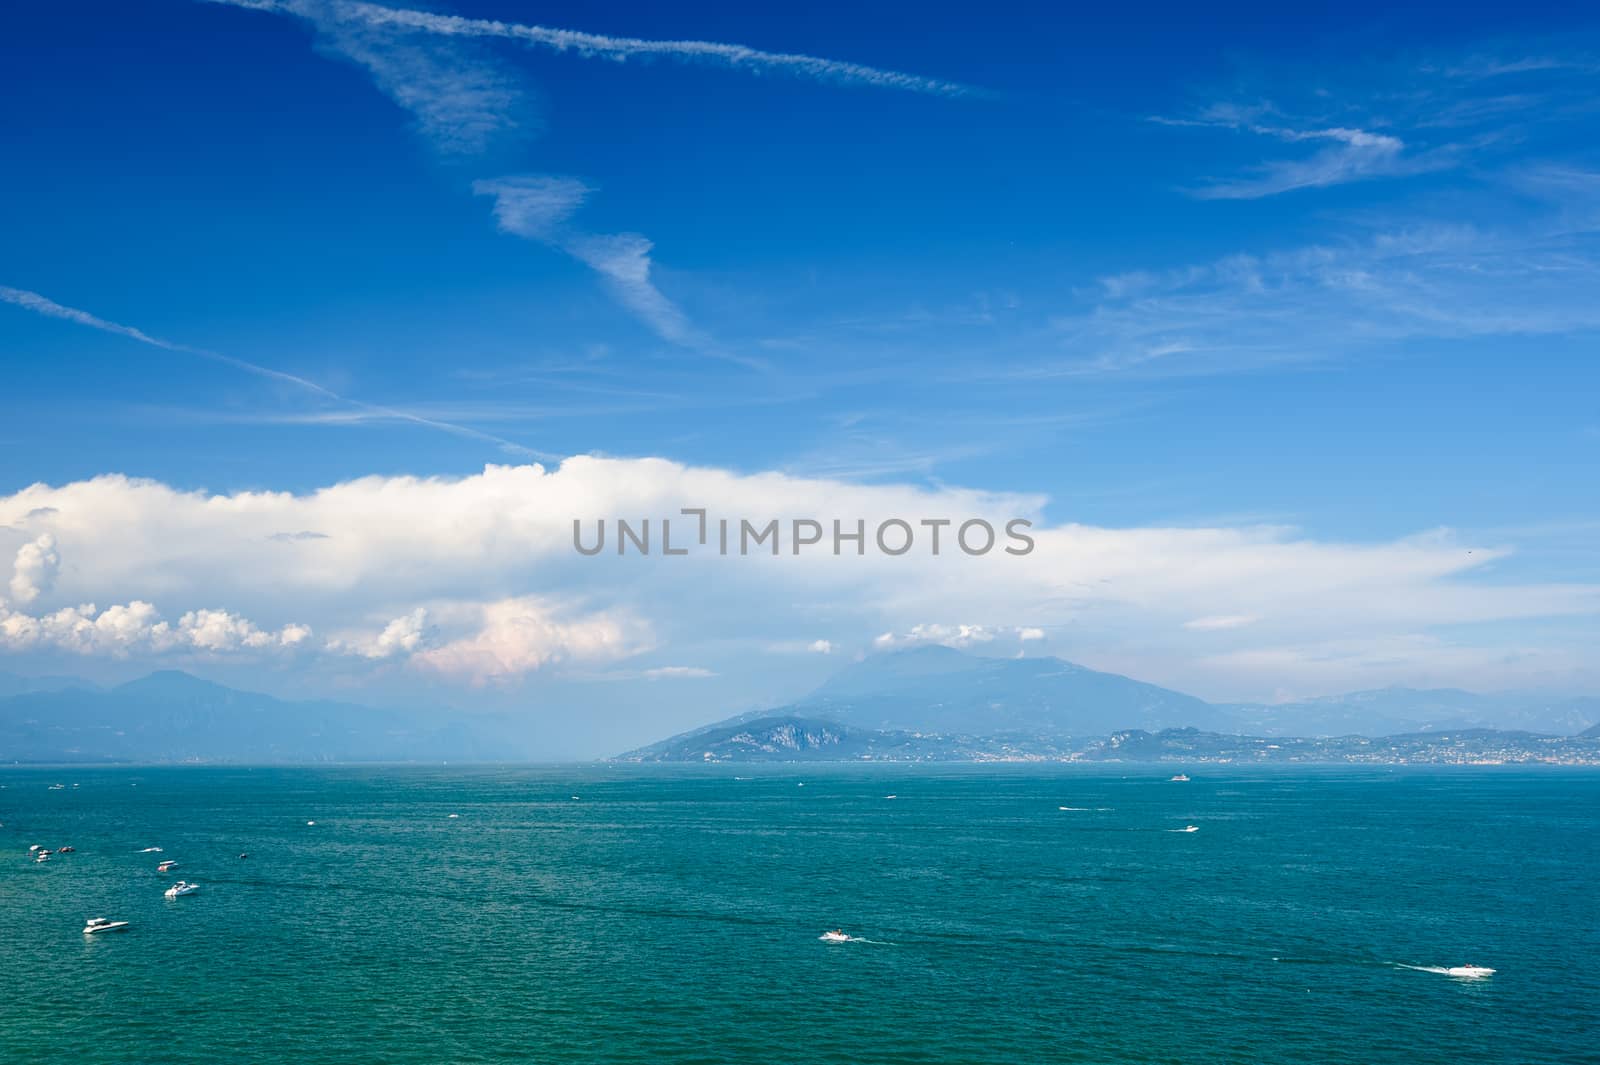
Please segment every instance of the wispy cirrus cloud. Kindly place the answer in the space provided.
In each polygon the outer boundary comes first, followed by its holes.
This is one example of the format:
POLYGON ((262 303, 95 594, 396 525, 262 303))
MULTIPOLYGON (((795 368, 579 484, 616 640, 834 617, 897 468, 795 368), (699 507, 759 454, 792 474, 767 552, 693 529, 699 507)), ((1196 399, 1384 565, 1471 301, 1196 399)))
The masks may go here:
POLYGON ((0 301, 49 317, 96 329, 166 351, 194 356, 227 365, 247 373, 286 385, 324 401, 340 405, 366 416, 354 422, 376 419, 405 422, 493 445, 504 453, 528 457, 550 457, 525 446, 464 425, 430 418, 397 407, 371 403, 345 396, 306 378, 215 351, 162 339, 134 327, 101 318, 86 311, 61 304, 36 292, 0 285, 0 301))
POLYGON ((1188 186, 1185 191, 1199 199, 1258 199, 1297 191, 1418 175, 1479 163, 1538 138, 1538 132, 1568 121, 1587 121, 1592 112, 1592 76, 1600 65, 1590 56, 1535 50, 1484 55, 1439 57, 1308 73, 1304 70, 1257 70, 1242 83, 1191 110, 1149 117, 1150 122, 1170 127, 1217 131, 1274 141, 1284 148, 1231 174, 1188 186))
MULTIPOLYGON (((790 69, 815 76, 901 89, 943 85, 910 76, 811 57, 766 53, 737 46, 691 41, 662 42, 607 37, 387 7, 353 0, 206 0, 213 3, 299 17, 315 27, 320 48, 365 68, 377 88, 415 116, 418 132, 444 154, 481 154, 498 142, 527 135, 539 126, 526 102, 530 92, 517 74, 502 67, 494 57, 465 50, 461 44, 479 38, 505 38, 614 59, 650 55, 710 58, 758 71, 773 68, 790 69)), ((474 193, 495 197, 494 215, 501 230, 554 247, 593 270, 620 305, 666 341, 748 366, 762 366, 755 360, 725 351, 692 323, 683 309, 661 291, 652 276, 654 243, 637 232, 596 233, 570 221, 594 189, 579 178, 538 175, 516 175, 474 182, 474 193)))
POLYGON ((751 360, 726 354, 694 326, 682 309, 658 289, 651 276, 653 243, 640 233, 593 233, 574 224, 572 219, 594 189, 577 178, 543 175, 516 175, 474 182, 473 192, 494 198, 493 214, 503 232, 555 247, 599 273, 615 300, 666 341, 750 365, 758 365, 751 360))
POLYGON ((1455 166, 1457 154, 1451 149, 1435 149, 1422 153, 1409 150, 1405 141, 1393 134, 1337 125, 1305 128, 1263 122, 1261 118, 1272 111, 1268 105, 1245 106, 1215 104, 1193 118, 1152 117, 1150 121, 1167 126, 1221 129, 1267 137, 1283 143, 1322 145, 1308 156, 1264 162, 1243 177, 1214 181, 1187 190, 1199 199, 1257 199, 1301 189, 1318 188, 1383 177, 1397 177, 1455 166))
POLYGON ((458 39, 504 40, 562 53, 612 60, 659 58, 683 62, 710 63, 752 73, 781 73, 820 81, 943 96, 975 95, 981 91, 959 83, 803 54, 766 51, 738 44, 693 40, 656 40, 615 36, 387 6, 356 0, 205 0, 212 3, 362 26, 377 30, 411 32, 458 39))
POLYGON ((1513 192, 1532 208, 1522 217, 1492 228, 1424 217, 1370 219, 1323 243, 1254 254, 1235 254, 1181 268, 1110 274, 1078 293, 1083 305, 1051 320, 1063 356, 1011 367, 1021 377, 1188 376, 1238 372, 1297 363, 1313 363, 1399 349, 1407 342, 1572 335, 1600 329, 1600 306, 1592 296, 1600 284, 1600 174, 1570 167, 1545 166, 1512 173, 1486 194, 1498 202, 1513 192))
POLYGON ((1262 165, 1254 175, 1199 186, 1190 192, 1199 199, 1255 199, 1303 189, 1325 187, 1378 178, 1414 175, 1455 165, 1452 152, 1435 151, 1420 155, 1406 152, 1406 143, 1396 136, 1334 126, 1328 129, 1259 131, 1287 142, 1321 142, 1327 145, 1305 158, 1272 161, 1262 165))

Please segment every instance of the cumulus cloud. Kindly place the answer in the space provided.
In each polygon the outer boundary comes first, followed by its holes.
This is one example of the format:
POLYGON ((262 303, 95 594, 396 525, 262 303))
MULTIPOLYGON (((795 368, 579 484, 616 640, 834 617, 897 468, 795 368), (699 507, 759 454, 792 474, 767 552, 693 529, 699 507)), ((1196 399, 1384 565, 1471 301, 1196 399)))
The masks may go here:
POLYGON ((555 663, 604 663, 637 654, 651 647, 647 628, 622 613, 575 614, 531 595, 460 608, 476 617, 470 633, 414 655, 413 662, 426 669, 475 683, 511 680, 555 663))
POLYGON ((1013 637, 1022 642, 1041 640, 1045 635, 1044 631, 1036 627, 1006 628, 967 624, 950 625, 921 623, 902 633, 886 632, 875 638, 873 645, 876 650, 896 650, 925 645, 940 645, 958 649, 972 649, 1002 638, 1013 637))
POLYGON ((50 534, 46 533, 25 544, 18 550, 14 563, 14 571, 9 583, 9 588, 12 600, 21 606, 30 604, 51 587, 60 566, 60 557, 57 551, 55 538, 50 534))
POLYGON ((0 604, 0 650, 15 652, 54 651, 125 658, 136 655, 157 656, 173 653, 213 655, 295 648, 305 643, 313 633, 309 626, 293 622, 278 630, 264 630, 247 619, 224 610, 207 608, 185 612, 175 626, 165 620, 154 605, 140 599, 99 609, 91 602, 36 616, 12 611, 0 604))
POLYGON ((643 670, 643 676, 651 680, 666 679, 697 679, 714 677, 718 675, 713 671, 700 667, 676 666, 666 666, 643 670))
POLYGON ((874 647, 880 650, 892 650, 930 644, 937 644, 957 648, 966 648, 991 642, 995 639, 996 633, 987 627, 979 625, 961 625, 917 624, 905 633, 886 632, 874 639, 874 647))
POLYGON ((361 646, 357 652, 368 658, 380 659, 408 654, 417 650, 422 644, 427 623, 427 609, 419 607, 407 614, 391 620, 375 638, 361 646))
POLYGON ((757 671, 752 656, 944 643, 983 653, 1011 653, 1048 633, 1053 654, 1222 697, 1293 688, 1326 674, 1314 648, 1354 640, 1392 643, 1396 662, 1379 666, 1377 656, 1352 656, 1341 689, 1380 679, 1449 682, 1438 673, 1470 651, 1506 686, 1547 678, 1565 646, 1581 646, 1600 610, 1600 587, 1514 578, 1514 550, 1440 530, 1366 544, 1323 541, 1292 528, 1260 526, 1110 528, 1045 521, 1039 496, 736 472, 651 459, 577 457, 558 466, 492 466, 465 478, 369 476, 299 493, 265 491, 209 494, 116 475, 0 495, 0 526, 48 508, 29 528, 73 563, 57 572, 51 598, 68 603, 116 602, 121 608, 8 613, 0 623, 0 650, 29 655, 49 646, 100 654, 318 655, 331 672, 390 666, 465 685, 586 672, 660 648, 728 678, 757 671), (791 554, 580 557, 572 547, 573 520, 651 517, 658 546, 662 518, 674 518, 673 543, 695 541, 683 507, 707 508, 709 518, 886 520, 1029 518, 1037 547, 1029 556, 791 554), (1496 631, 1535 618, 1549 654, 1508 657, 1496 631), (288 550, 269 535, 299 528, 326 535, 288 550))

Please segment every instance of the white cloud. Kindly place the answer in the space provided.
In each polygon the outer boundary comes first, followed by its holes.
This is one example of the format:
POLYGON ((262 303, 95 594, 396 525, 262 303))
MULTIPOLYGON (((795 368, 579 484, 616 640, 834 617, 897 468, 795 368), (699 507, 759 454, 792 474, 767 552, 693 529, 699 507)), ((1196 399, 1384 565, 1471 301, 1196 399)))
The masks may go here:
POLYGON ((555 663, 604 663, 638 654, 650 648, 648 628, 621 611, 580 615, 532 595, 463 607, 464 611, 475 616, 475 632, 415 654, 412 661, 424 668, 475 683, 512 680, 555 663))
POLYGON ((927 645, 940 645, 958 649, 975 649, 999 640, 1014 639, 1021 643, 1043 640, 1046 634, 1043 629, 1031 626, 1013 627, 966 624, 951 625, 932 623, 918 623, 903 633, 887 632, 875 637, 873 647, 881 652, 927 645))
POLYGON ((481 153, 498 140, 524 138, 537 131, 539 125, 516 75, 485 55, 470 54, 462 43, 407 31, 402 27, 349 17, 350 5, 322 0, 307 0, 293 4, 296 13, 310 20, 317 30, 318 47, 349 59, 366 70, 380 90, 415 117, 419 132, 442 152, 461 155, 481 153))
POLYGON ((14 652, 42 652, 59 651, 82 655, 102 655, 118 658, 182 654, 210 656, 287 649, 302 645, 313 633, 309 626, 293 622, 276 631, 263 630, 247 619, 220 609, 202 609, 185 612, 175 626, 164 620, 154 605, 140 599, 99 609, 91 602, 36 616, 12 611, 0 604, 0 650, 14 652))
POLYGON ((494 196, 494 215, 501 231, 547 244, 575 258, 600 274, 614 298, 665 340, 694 347, 707 347, 706 341, 695 332, 683 311, 660 291, 651 279, 653 243, 637 233, 601 234, 588 232, 571 224, 570 219, 593 190, 579 179, 541 175, 517 175, 474 182, 474 193, 494 196))
POLYGON ((929 644, 936 644, 956 648, 968 648, 992 642, 999 634, 996 630, 980 625, 947 625, 922 623, 914 626, 908 631, 900 634, 889 632, 880 635, 872 642, 877 650, 894 650, 929 644))
POLYGON ((14 571, 9 583, 11 598, 19 605, 28 605, 51 588, 60 566, 60 557, 57 551, 54 537, 46 533, 19 548, 14 561, 14 571))
POLYGON ((1260 619, 1250 615, 1211 615, 1192 619, 1183 623, 1185 629, 1197 631, 1215 631, 1233 629, 1252 624, 1260 619))
POLYGON ((565 53, 617 61, 640 57, 661 57, 683 61, 714 63, 755 73, 780 72, 817 80, 947 96, 964 96, 974 91, 956 83, 806 55, 768 52, 740 45, 692 40, 653 40, 610 36, 524 24, 470 18, 349 0, 210 0, 231 6, 326 20, 382 31, 400 30, 449 38, 508 40, 565 53))
POLYGON ((1404 343, 1421 338, 1449 340, 1557 335, 1600 328, 1600 303, 1592 298, 1600 279, 1600 177, 1586 172, 1544 170, 1518 175, 1517 192, 1547 200, 1551 210, 1497 229, 1412 219, 1406 225, 1350 231, 1337 241, 1261 254, 1235 254, 1186 267, 1161 271, 1131 271, 1103 278, 1081 295, 1085 305, 1052 321, 1066 356, 1011 369, 1023 377, 1177 376, 1238 372, 1267 366, 1344 359, 1369 352, 1404 351, 1404 343))
POLYGON ((699 679, 715 677, 716 673, 710 670, 699 667, 675 666, 667 666, 643 670, 643 674, 646 678, 654 680, 661 679, 699 679))
POLYGON ((581 206, 593 189, 578 178, 541 175, 517 175, 473 182, 473 191, 480 195, 492 195, 495 199, 493 211, 498 226, 504 232, 531 239, 554 242, 560 229, 581 206))
POLYGON ((49 534, 65 560, 49 596, 57 602, 126 604, 0 616, 0 648, 19 656, 56 649, 106 655, 319 656, 322 671, 359 677, 386 664, 468 684, 587 671, 661 647, 727 677, 760 672, 751 650, 793 655, 874 644, 887 649, 931 642, 1007 653, 1047 632, 1054 653, 1181 687, 1194 681, 1219 697, 1305 686, 1328 672, 1306 655, 1268 654, 1276 648, 1311 648, 1351 640, 1393 644, 1400 663, 1379 666, 1375 656, 1353 658, 1343 689, 1408 673, 1430 677, 1471 649, 1513 683, 1566 660, 1556 651, 1581 642, 1600 610, 1600 588, 1586 584, 1516 581, 1503 572, 1512 550, 1438 531, 1373 543, 1339 543, 1272 526, 1107 528, 1044 522, 1040 497, 735 472, 657 460, 577 457, 556 468, 498 466, 461 478, 366 477, 305 492, 188 493, 154 481, 108 476, 56 486, 34 485, 0 498, 0 527, 28 520, 34 536, 49 534), (578 556, 572 546, 572 520, 677 517, 681 507, 706 507, 713 517, 862 519, 871 527, 885 518, 1031 517, 1037 548, 1028 556, 831 554, 663 557, 578 556), (1547 654, 1505 659, 1504 623, 1538 619, 1547 654), (316 529, 324 536, 286 546, 267 538, 284 529, 316 529), (1240 618, 1271 618, 1271 627, 1233 623, 1240 618), (830 638, 816 640, 817 619, 826 619, 830 638))
POLYGON ((1249 125, 1250 131, 1274 137, 1286 142, 1333 142, 1306 157, 1271 161, 1260 166, 1253 176, 1211 183, 1192 190, 1192 194, 1201 199, 1255 199, 1307 188, 1317 188, 1382 177, 1406 176, 1455 165, 1455 154, 1447 150, 1407 155, 1405 142, 1396 136, 1342 127, 1302 130, 1249 125))
POLYGON ((684 313, 656 287, 650 277, 652 266, 650 254, 654 244, 647 238, 635 233, 593 234, 576 237, 566 245, 568 251, 602 275, 616 299, 665 339, 675 343, 694 345, 703 343, 696 335, 684 313))
POLYGON ((833 649, 833 645, 831 641, 824 639, 819 639, 812 642, 807 646, 807 650, 813 653, 826 655, 832 653, 833 649))
POLYGON ((404 615, 391 620, 375 638, 361 646, 357 652, 368 658, 380 659, 410 654, 420 647, 424 638, 427 621, 427 609, 420 607, 404 615))

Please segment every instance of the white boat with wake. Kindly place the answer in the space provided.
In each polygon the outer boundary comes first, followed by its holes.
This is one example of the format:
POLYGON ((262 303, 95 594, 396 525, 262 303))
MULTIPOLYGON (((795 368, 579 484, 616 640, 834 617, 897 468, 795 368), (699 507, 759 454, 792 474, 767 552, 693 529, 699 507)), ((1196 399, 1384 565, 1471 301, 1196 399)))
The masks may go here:
POLYGON ((1472 979, 1484 978, 1494 974, 1497 971, 1493 968, 1474 965, 1449 967, 1445 970, 1445 974, 1454 977, 1472 979))
POLYGON ((164 891, 165 897, 173 899, 197 893, 200 889, 199 885, 185 880, 181 880, 164 891))
POLYGON ((841 930, 837 929, 825 932, 818 938, 822 941, 832 943, 842 943, 851 941, 851 937, 841 930))
POLYGON ((1399 969, 1410 969, 1414 972, 1435 972, 1439 975, 1449 975, 1459 980, 1481 980, 1494 974, 1494 970, 1487 966, 1410 966, 1404 963, 1398 963, 1399 969))

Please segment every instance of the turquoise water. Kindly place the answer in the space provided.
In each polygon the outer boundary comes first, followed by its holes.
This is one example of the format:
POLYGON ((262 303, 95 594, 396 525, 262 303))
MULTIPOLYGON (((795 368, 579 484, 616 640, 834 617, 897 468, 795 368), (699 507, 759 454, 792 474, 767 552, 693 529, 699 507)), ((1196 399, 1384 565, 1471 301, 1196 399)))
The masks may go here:
POLYGON ((1600 773, 1491 770, 1195 771, 1189 784, 1167 782, 1170 768, 657 768, 0 770, 0 1061, 11 1062, 1248 1062, 1571 1062, 1593 1054, 1600 1006, 1600 773), (1399 967, 1468 964, 1499 970, 1481 982, 1399 967), (87 916, 133 921, 127 934, 83 937, 87 916), (161 891, 179 875, 204 883, 201 895, 169 902, 161 891), (78 848, 42 866, 27 860, 30 843, 78 848), (830 945, 816 937, 835 925, 866 941, 830 945), (171 877, 154 873, 160 857, 182 863, 171 877))

